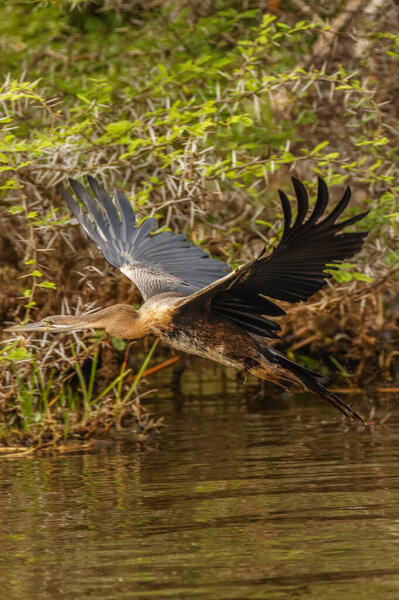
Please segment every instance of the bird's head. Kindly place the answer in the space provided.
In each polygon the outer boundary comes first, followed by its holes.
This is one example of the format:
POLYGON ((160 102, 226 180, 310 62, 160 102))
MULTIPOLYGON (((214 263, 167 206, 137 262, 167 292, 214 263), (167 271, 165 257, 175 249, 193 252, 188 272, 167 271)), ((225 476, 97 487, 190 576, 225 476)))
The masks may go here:
MULTIPOLYGON (((52 332, 57 333, 75 331, 83 329, 90 325, 86 325, 87 321, 83 315, 79 317, 68 315, 51 315, 53 316, 48 316, 38 321, 29 323, 22 323, 14 325, 5 329, 5 331, 16 332, 16 333, 21 332, 52 332)), ((93 327, 92 323, 90 327, 93 327)))
POLYGON ((77 316, 67 315, 58 315, 48 316, 36 322, 14 325, 4 330, 17 333, 42 332, 60 333, 67 332, 78 331, 86 329, 104 329, 112 336, 131 339, 141 337, 147 333, 141 330, 138 312, 131 305, 119 304, 115 305, 92 313, 77 316))

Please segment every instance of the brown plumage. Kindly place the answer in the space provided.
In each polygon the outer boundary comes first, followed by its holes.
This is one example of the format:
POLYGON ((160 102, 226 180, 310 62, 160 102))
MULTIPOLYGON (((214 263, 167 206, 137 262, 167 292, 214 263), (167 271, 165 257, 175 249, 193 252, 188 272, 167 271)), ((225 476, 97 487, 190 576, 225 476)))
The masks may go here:
POLYGON ((55 315, 34 323, 12 326, 11 331, 74 331, 86 328, 102 328, 112 335, 132 339, 155 335, 174 348, 211 359, 221 364, 234 367, 284 386, 293 383, 310 390, 333 405, 348 417, 364 424, 363 418, 324 386, 324 377, 291 361, 266 343, 265 338, 278 338, 279 324, 269 317, 280 317, 286 312, 273 301, 282 300, 294 303, 304 301, 322 287, 331 275, 324 269, 335 269, 334 264, 353 255, 361 248, 366 232, 342 233, 342 229, 363 218, 366 212, 339 223, 335 222, 348 205, 351 191, 347 188, 341 200, 329 214, 324 215, 328 200, 328 190, 323 180, 319 179, 317 200, 312 212, 307 219, 309 204, 306 190, 300 181, 292 178, 297 200, 297 214, 293 224, 290 202, 284 193, 280 192, 284 216, 284 229, 280 242, 271 254, 262 253, 254 260, 232 271, 220 261, 211 258, 200 248, 188 242, 184 236, 166 232, 150 235, 156 224, 153 219, 147 219, 137 228, 133 210, 127 198, 116 189, 114 203, 94 178, 88 177, 95 198, 75 180, 69 180, 83 207, 67 193, 63 191, 63 197, 85 231, 97 244, 107 260, 117 267, 137 285, 145 301, 138 312, 129 305, 119 304, 82 316, 55 315))

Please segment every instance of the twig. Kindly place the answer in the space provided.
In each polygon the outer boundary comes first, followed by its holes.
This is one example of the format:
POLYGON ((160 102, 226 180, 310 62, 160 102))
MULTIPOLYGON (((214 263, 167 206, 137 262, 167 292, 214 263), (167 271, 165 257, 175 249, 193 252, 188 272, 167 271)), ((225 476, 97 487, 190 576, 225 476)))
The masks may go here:
POLYGON ((319 339, 319 337, 316 333, 299 342, 290 347, 290 350, 293 351, 297 350, 319 339))
MULTIPOLYGON (((142 375, 143 378, 170 366, 180 360, 181 356, 176 356, 167 360, 162 363, 151 368, 145 371, 142 375)), ((129 378, 129 382, 136 377, 137 377, 137 373, 129 378)))
POLYGON ((357 17, 367 3, 367 0, 348 0, 348 1, 343 11, 339 13, 337 17, 332 21, 330 30, 321 32, 317 40, 313 45, 310 53, 303 60, 302 66, 308 66, 314 59, 321 60, 325 59, 330 52, 333 45, 338 35, 345 31, 355 16, 357 17))

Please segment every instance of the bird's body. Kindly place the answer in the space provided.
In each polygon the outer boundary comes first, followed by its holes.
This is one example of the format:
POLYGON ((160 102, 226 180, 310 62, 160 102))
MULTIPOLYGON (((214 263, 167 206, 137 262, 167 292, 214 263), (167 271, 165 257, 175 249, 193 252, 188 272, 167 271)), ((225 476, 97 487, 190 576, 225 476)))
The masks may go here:
POLYGON ((182 351, 212 360, 222 365, 236 368, 243 371, 250 371, 258 354, 255 341, 246 331, 221 316, 213 314, 210 310, 197 311, 193 313, 189 308, 179 309, 179 298, 175 298, 174 303, 169 305, 170 310, 164 322, 159 324, 154 332, 166 343, 176 349, 182 351))
POLYGON ((117 304, 87 315, 77 316, 56 315, 35 323, 13 326, 13 331, 71 331, 87 328, 102 328, 112 335, 132 339, 155 335, 172 347, 260 377, 284 386, 291 383, 310 389, 352 419, 363 422, 360 416, 324 386, 324 377, 291 361, 268 344, 267 339, 278 338, 279 324, 269 317, 280 317, 286 312, 273 301, 282 300, 294 303, 304 301, 323 286, 330 275, 325 268, 334 269, 337 262, 350 257, 360 249, 366 233, 340 233, 343 228, 361 219, 366 212, 340 223, 335 223, 349 202, 349 187, 341 200, 328 215, 324 215, 328 200, 327 187, 320 178, 317 200, 312 213, 307 217, 309 204, 306 190, 298 180, 293 179, 298 205, 297 215, 293 224, 290 203, 284 193, 280 192, 284 216, 284 229, 280 242, 271 254, 262 253, 254 260, 232 271, 221 262, 211 258, 200 248, 187 241, 185 237, 167 232, 151 235, 156 223, 150 218, 137 227, 133 210, 127 198, 116 189, 116 206, 94 178, 88 178, 96 200, 76 181, 70 180, 73 188, 86 210, 64 191, 64 199, 86 232, 97 244, 108 261, 117 267, 137 285, 145 301, 138 311, 126 304, 117 304))

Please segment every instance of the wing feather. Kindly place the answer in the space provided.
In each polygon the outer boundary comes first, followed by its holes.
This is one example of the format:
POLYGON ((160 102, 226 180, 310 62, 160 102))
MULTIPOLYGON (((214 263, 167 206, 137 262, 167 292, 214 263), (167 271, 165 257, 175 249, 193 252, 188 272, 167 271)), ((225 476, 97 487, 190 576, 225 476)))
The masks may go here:
POLYGON ((328 204, 329 196, 328 188, 326 184, 322 178, 318 178, 318 188, 316 204, 312 213, 308 220, 308 226, 314 224, 321 216, 324 212, 328 204))
POLYGON ((108 220, 109 227, 115 237, 119 234, 121 224, 117 210, 114 204, 110 200, 107 193, 102 189, 95 178, 89 175, 87 178, 90 186, 95 195, 98 199, 103 209, 108 220))
POLYGON ((294 224, 291 230, 296 230, 301 227, 306 216, 309 208, 309 203, 307 191, 302 182, 295 178, 292 178, 293 183, 296 194, 298 207, 296 219, 294 224))
POLYGON ((292 213, 291 206, 289 200, 287 196, 283 191, 279 190, 279 194, 283 210, 284 220, 284 226, 283 237, 287 234, 290 229, 292 218, 292 213))
POLYGON ((135 283, 145 299, 162 292, 178 292, 185 295, 189 295, 205 287, 224 276, 230 269, 222 262, 211 258, 199 247, 187 241, 185 235, 175 235, 169 232, 151 234, 156 227, 156 219, 148 218, 137 227, 133 209, 127 197, 117 189, 115 193, 116 205, 111 199, 107 192, 101 187, 95 178, 89 176, 88 181, 94 197, 77 181, 69 179, 71 186, 83 207, 67 191, 62 191, 62 195, 68 206, 87 234, 98 246, 104 256, 112 265, 117 267, 135 283))
MULTIPOLYGON (((285 221, 283 233, 279 243, 272 253, 267 256, 264 250, 257 259, 240 267, 220 280, 212 283, 206 288, 181 301, 180 305, 183 311, 184 306, 194 302, 206 303, 242 326, 247 322, 247 331, 253 331, 254 318, 264 318, 263 334, 257 334, 267 337, 276 337, 275 331, 266 316, 277 316, 285 312, 268 298, 296 303, 306 300, 325 285, 327 279, 332 276, 325 270, 337 268, 335 264, 354 255, 362 246, 367 232, 357 232, 341 233, 342 228, 353 224, 366 216, 366 212, 336 224, 336 221, 348 205, 351 193, 348 187, 341 200, 329 214, 321 220, 328 203, 328 190, 324 181, 319 178, 317 200, 311 215, 306 219, 309 204, 307 193, 302 183, 293 177, 298 209, 295 221, 291 226, 292 210, 287 196, 280 190, 280 196, 285 221), (233 308, 227 297, 233 297, 236 302, 233 308)), ((259 329, 258 319, 255 326, 259 329)))

